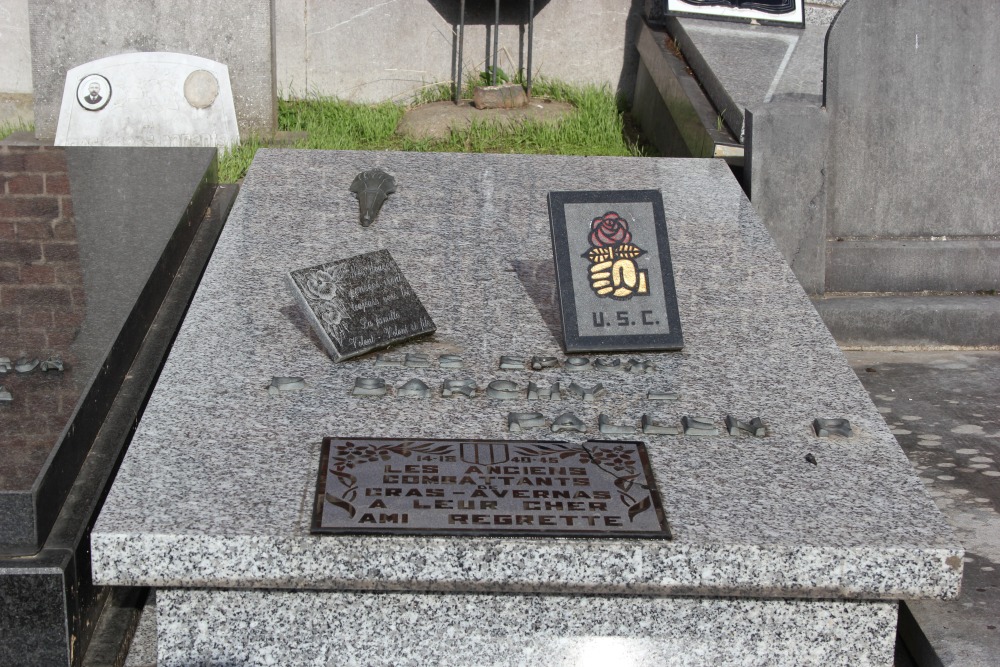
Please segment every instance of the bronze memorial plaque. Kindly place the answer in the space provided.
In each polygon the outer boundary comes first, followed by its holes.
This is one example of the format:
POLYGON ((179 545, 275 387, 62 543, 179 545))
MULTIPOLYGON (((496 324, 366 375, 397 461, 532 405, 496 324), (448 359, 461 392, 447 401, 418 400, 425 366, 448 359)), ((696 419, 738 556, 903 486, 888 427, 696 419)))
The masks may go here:
POLYGON ((326 438, 323 443, 312 527, 312 533, 341 534, 478 535, 503 536, 626 537, 671 539, 643 443, 627 441, 593 441, 580 444, 548 441, 411 440, 366 438, 326 438))

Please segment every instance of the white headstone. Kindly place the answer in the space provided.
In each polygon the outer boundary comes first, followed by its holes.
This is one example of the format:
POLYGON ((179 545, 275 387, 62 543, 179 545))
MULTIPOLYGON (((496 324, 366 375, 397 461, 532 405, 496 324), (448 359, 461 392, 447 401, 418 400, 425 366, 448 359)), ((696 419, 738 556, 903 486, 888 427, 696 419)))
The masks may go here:
POLYGON ((191 55, 161 52, 121 54, 96 60, 74 68, 67 73, 55 140, 57 146, 91 145, 112 146, 186 146, 226 148, 240 142, 228 67, 215 61, 191 55))

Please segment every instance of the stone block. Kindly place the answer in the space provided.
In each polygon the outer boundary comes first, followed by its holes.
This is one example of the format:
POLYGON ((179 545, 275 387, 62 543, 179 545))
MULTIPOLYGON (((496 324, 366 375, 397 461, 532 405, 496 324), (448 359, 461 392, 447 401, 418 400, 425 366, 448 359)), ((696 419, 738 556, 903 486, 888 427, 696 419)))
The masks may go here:
POLYGON ((831 115, 830 216, 828 228, 831 236, 851 237, 992 235, 997 233, 995 181, 1000 168, 1000 156, 991 142, 980 140, 979 134, 1000 124, 1000 68, 990 65, 1000 59, 1000 15, 994 0, 958 0, 930 3, 919 0, 854 0, 846 4, 829 31, 826 65, 826 105, 831 115))
POLYGON ((474 105, 477 109, 507 109, 520 108, 527 105, 527 98, 524 88, 518 84, 504 84, 495 86, 482 86, 475 89, 473 101, 474 105))
POLYGON ((1000 241, 989 239, 934 240, 926 239, 848 239, 841 241, 830 240, 827 245, 826 290, 834 292, 974 292, 1000 289, 1000 241))
POLYGON ((73 67, 66 76, 55 141, 57 146, 80 145, 190 147, 216 147, 224 149, 239 143, 239 134, 228 67, 212 60, 183 53, 123 53, 73 67))
POLYGON ((54 138, 67 71, 83 63, 124 53, 149 52, 175 52, 211 59, 229 66, 238 124, 242 134, 271 133, 276 127, 276 92, 273 41, 273 0, 251 0, 239 3, 205 3, 188 0, 163 3, 152 0, 41 0, 30 3, 30 20, 36 137, 54 138))

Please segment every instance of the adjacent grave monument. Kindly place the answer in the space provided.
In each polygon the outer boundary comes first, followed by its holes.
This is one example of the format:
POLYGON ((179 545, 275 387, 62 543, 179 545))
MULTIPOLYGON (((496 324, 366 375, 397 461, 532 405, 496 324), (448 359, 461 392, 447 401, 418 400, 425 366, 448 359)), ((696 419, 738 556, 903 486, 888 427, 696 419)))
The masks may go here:
POLYGON ((88 537, 104 490, 125 444, 221 225, 218 209, 206 213, 218 193, 215 184, 216 155, 214 149, 54 148, 0 145, 0 180, 7 185, 0 198, 0 542, 0 665, 80 666, 111 590, 92 584, 88 537))
MULTIPOLYGON (((244 135, 273 133, 276 128, 277 98, 273 38, 273 0, 254 0, 238 3, 205 3, 189 0, 161 3, 150 0, 89 0, 83 3, 73 0, 41 0, 29 4, 35 129, 38 139, 53 139, 56 135, 67 71, 83 64, 109 57, 161 52, 183 54, 212 60, 228 67, 239 133, 244 135)), ((186 84, 183 76, 176 92, 156 91, 160 84, 152 80, 153 89, 132 90, 128 95, 153 94, 149 113, 155 114, 159 105, 168 113, 175 101, 186 105, 185 91, 196 101, 205 101, 212 82, 202 76, 186 84)), ((223 82, 214 70, 208 69, 219 83, 219 95, 224 94, 223 82)), ((195 131, 180 123, 179 131, 166 134, 189 133, 195 131)), ((119 93, 113 90, 111 105, 119 93)))
POLYGON ((228 148, 239 143, 239 135, 228 69, 225 65, 203 58, 175 53, 134 53, 109 57, 83 64, 67 72, 55 141, 58 146, 73 145, 193 147, 228 148))
MULTIPOLYGON (((964 553, 722 161, 544 156, 262 150, 258 153, 92 536, 94 572, 102 584, 156 586, 159 667, 207 663, 363 664, 571 664, 602 657, 607 665, 626 655, 635 665, 689 664, 847 665, 892 663, 898 599, 952 597, 958 590, 964 553), (659 190, 662 198, 679 318, 684 327, 684 350, 566 355, 548 213, 549 192, 659 190), (433 335, 333 364, 288 290, 287 272, 326 261, 347 246, 353 254, 389 250, 437 327, 433 335), (349 183, 375 164, 392 171, 401 186, 375 225, 361 227, 349 183), (654 487, 672 538, 615 535, 607 530, 654 519, 654 487), (463 528, 516 526, 552 529, 525 536, 479 535, 463 528), (273 376, 304 378, 298 391, 268 391, 273 376), (602 534, 567 538, 559 529, 589 526, 592 519, 602 534), (399 534, 408 528, 432 527, 457 534, 399 534), (816 419, 844 421, 818 434, 816 419), (329 519, 339 534, 312 534, 329 519), (642 478, 642 449, 650 465, 642 478)), ((653 294, 652 243, 639 225, 631 242, 647 251, 638 266, 653 294)))

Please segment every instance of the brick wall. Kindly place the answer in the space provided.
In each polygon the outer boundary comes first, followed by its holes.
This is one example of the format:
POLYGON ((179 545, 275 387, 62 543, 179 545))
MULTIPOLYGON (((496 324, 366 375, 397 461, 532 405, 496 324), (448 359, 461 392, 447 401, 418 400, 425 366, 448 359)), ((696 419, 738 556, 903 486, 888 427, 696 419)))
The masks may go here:
POLYGON ((78 401, 84 378, 75 377, 72 345, 83 321, 86 303, 66 163, 62 150, 56 148, 0 146, 0 357, 9 357, 13 361, 22 356, 43 360, 56 355, 64 360, 67 370, 63 373, 34 371, 28 374, 0 373, 0 382, 14 394, 14 403, 0 404, 0 489, 18 489, 31 484, 78 401))

